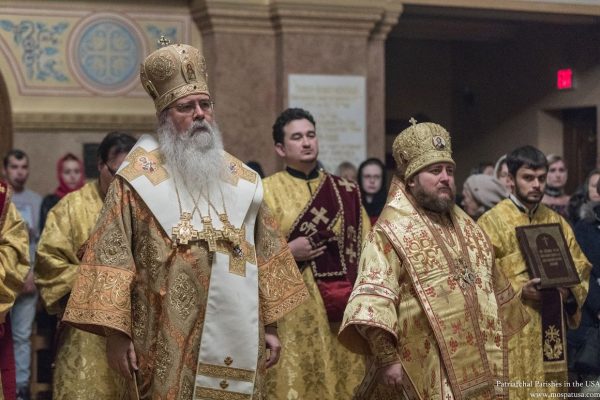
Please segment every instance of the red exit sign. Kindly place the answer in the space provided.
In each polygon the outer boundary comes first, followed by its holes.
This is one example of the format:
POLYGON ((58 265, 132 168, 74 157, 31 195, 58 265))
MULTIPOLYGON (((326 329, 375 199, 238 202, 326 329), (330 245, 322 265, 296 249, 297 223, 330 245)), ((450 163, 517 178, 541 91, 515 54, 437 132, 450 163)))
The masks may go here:
POLYGON ((556 84, 558 90, 564 90, 573 89, 573 70, 569 68, 565 69, 557 70, 557 79, 556 84))

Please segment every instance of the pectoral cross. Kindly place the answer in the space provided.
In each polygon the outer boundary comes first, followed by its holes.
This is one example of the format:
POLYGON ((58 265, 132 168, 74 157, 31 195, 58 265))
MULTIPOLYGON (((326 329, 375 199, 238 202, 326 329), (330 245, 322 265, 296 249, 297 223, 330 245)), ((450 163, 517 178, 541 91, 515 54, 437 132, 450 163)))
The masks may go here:
POLYGON ((204 216, 206 217, 202 217, 203 231, 198 233, 198 238, 207 242, 208 247, 210 252, 215 252, 217 249, 217 240, 223 237, 223 232, 219 230, 214 229, 211 218, 208 216, 204 216))
POLYGON ((239 234, 240 243, 238 245, 234 245, 230 242, 228 243, 222 240, 219 241, 217 248, 218 252, 229 255, 229 272, 239 276, 246 276, 246 262, 256 265, 257 261, 254 246, 245 240, 245 227, 243 226, 236 230, 239 234))
POLYGON ((223 239, 229 241, 233 246, 235 248, 239 247, 242 241, 241 235, 242 235, 241 229, 236 229, 233 225, 228 219, 227 215, 223 213, 224 214, 219 214, 219 218, 223 225, 222 234, 223 239))
POLYGON ((461 258, 462 259, 457 260, 457 263, 461 269, 460 271, 455 273, 454 278, 463 289, 467 285, 471 285, 475 283, 477 276, 477 274, 469 268, 465 261, 461 258))
POLYGON ((192 215, 187 212, 183 212, 180 217, 180 221, 176 226, 172 228, 172 232, 173 240, 175 243, 187 245, 189 241, 198 239, 198 232, 193 226, 191 222, 192 215))
POLYGON ((241 244, 241 246, 234 247, 232 252, 230 255, 229 272, 241 276, 246 276, 246 261, 256 265, 256 257, 253 250, 252 245, 245 241, 241 244))
POLYGON ((339 184, 340 186, 344 186, 347 192, 351 192, 355 187, 355 184, 343 178, 339 184))

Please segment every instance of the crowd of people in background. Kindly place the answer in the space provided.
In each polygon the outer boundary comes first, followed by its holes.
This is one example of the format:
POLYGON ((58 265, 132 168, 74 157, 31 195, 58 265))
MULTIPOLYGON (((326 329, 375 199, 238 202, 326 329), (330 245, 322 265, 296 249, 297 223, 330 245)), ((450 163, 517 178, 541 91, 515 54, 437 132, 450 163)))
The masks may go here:
MULTIPOLYGON (((518 399, 574 391, 568 382, 578 382, 582 393, 596 393, 600 387, 597 371, 581 366, 580 350, 597 337, 600 310, 600 231, 600 170, 592 170, 574 194, 566 193, 568 174, 565 160, 526 144, 491 162, 478 163, 457 194, 454 173, 466 163, 453 157, 451 135, 442 125, 413 119, 392 143, 393 166, 372 157, 357 165, 344 161, 331 173, 320 164, 317 122, 308 109, 288 108, 277 117, 272 127, 273 151, 286 167, 266 178, 259 162, 244 163, 224 150, 208 86, 206 62, 200 50, 185 44, 168 45, 166 38, 161 48, 151 53, 141 66, 139 79, 156 106, 157 133, 135 139, 125 132, 110 132, 99 145, 96 160, 98 177, 87 182, 82 161, 70 152, 57 161, 57 190, 43 198, 26 187, 32 164, 24 151, 12 149, 3 160, 5 182, 0 179, 0 400, 30 400, 32 328, 39 304, 57 320, 46 341, 53 343, 53 399, 175 398, 179 400, 233 398, 326 400, 411 398, 518 399), (542 291, 540 278, 531 276, 517 231, 552 226, 562 233, 576 279, 542 291)), ((547 230, 536 239, 548 239, 547 230)))
MULTIPOLYGON (((600 251, 597 245, 600 239, 600 169, 591 170, 585 180, 579 184, 575 192, 571 194, 565 192, 568 176, 566 163, 560 156, 552 154, 547 156, 548 170, 542 202, 560 215, 572 225, 578 242, 593 266, 590 279, 589 294, 585 303, 582 321, 578 329, 568 330, 569 354, 573 355, 586 339, 587 327, 598 326, 600 306, 600 251)), ((29 227, 31 265, 36 265, 36 249, 50 212, 65 195, 81 189, 86 182, 82 160, 69 152, 57 161, 57 175, 58 185, 55 191, 43 197, 27 188, 27 183, 30 171, 30 160, 25 152, 15 149, 6 154, 3 161, 4 175, 13 190, 12 200, 29 227)), ((476 220, 486 212, 515 193, 515 182, 507 167, 506 155, 502 155, 495 163, 483 162, 473 169, 465 181, 456 201, 470 217, 476 220)), ((12 330, 15 354, 17 393, 18 399, 28 399, 31 374, 31 336, 38 296, 32 268, 11 312, 12 330)), ((376 222, 385 205, 388 194, 389 176, 394 170, 394 166, 387 166, 378 158, 368 158, 357 167, 349 162, 342 162, 334 172, 343 179, 358 184, 361 201, 372 225, 376 222)), ((570 364, 571 380, 590 380, 599 378, 585 371, 578 371, 570 364)), ((264 178, 263 170, 259 162, 251 161, 246 164, 264 178)), ((117 164, 109 166, 112 177, 118 168, 117 164)), ((108 166, 105 154, 100 161, 108 166)), ((132 138, 128 144, 128 150, 134 143, 132 138)), ((53 219, 53 230, 57 222, 53 219)))
POLYGON ((6 154, 3 160, 4 176, 13 190, 12 201, 28 226, 30 245, 30 259, 31 267, 20 292, 11 311, 11 319, 15 358, 17 399, 29 399, 31 372, 31 341, 32 329, 38 301, 38 292, 34 283, 34 267, 38 242, 45 225, 47 215, 50 209, 57 204, 59 200, 67 194, 81 188, 85 182, 85 177, 82 160, 69 152, 57 161, 57 172, 58 188, 52 193, 47 195, 43 198, 37 193, 26 187, 30 172, 30 161, 28 156, 23 150, 13 149, 6 154))

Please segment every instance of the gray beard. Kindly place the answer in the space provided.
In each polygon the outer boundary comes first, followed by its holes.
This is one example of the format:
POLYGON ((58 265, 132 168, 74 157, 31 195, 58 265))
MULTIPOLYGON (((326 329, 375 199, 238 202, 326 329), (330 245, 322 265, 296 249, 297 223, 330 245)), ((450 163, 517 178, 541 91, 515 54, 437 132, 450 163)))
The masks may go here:
POLYGON ((167 118, 164 122, 159 125, 157 131, 160 148, 166 162, 184 183, 189 191, 195 192, 204 187, 210 186, 218 181, 220 172, 224 164, 223 147, 221 134, 215 122, 211 124, 205 121, 194 121, 193 125, 185 132, 177 132, 171 119, 167 118))

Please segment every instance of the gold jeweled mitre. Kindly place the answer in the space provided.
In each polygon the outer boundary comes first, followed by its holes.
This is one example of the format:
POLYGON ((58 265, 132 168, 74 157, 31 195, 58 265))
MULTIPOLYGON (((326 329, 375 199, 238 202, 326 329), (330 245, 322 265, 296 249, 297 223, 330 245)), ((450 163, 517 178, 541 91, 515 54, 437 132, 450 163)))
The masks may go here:
POLYGON ((455 165, 452 155, 450 135, 443 127, 437 124, 428 122, 422 123, 418 123, 411 118, 412 125, 400 133, 393 142, 393 155, 398 167, 402 179, 406 180, 425 167, 440 162, 448 162, 455 165))
POLYGON ((205 60, 200 51, 194 47, 184 44, 174 44, 159 49, 150 54, 144 61, 140 69, 140 78, 144 88, 154 101, 157 112, 164 110, 168 105, 181 98, 193 94, 205 94, 210 95, 207 83, 208 79, 205 60))

